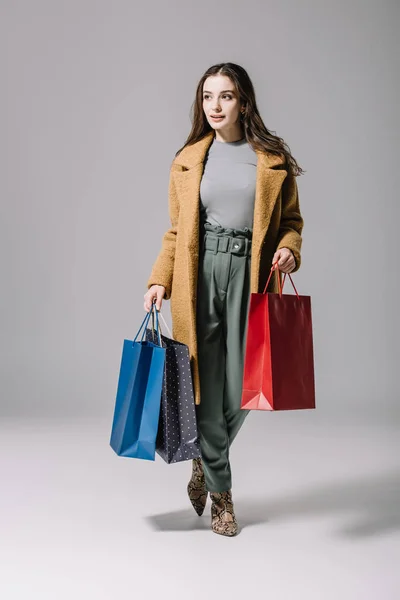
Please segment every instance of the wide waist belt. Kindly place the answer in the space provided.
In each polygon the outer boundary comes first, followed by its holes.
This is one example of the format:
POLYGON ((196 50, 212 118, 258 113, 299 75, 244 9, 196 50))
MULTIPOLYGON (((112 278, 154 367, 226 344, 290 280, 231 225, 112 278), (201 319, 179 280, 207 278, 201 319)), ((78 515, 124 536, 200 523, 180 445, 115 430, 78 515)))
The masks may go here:
POLYGON ((203 249, 215 252, 213 253, 221 252, 230 253, 238 255, 251 255, 251 248, 252 240, 248 238, 244 237, 220 236, 216 236, 207 232, 206 231, 203 241, 203 249))

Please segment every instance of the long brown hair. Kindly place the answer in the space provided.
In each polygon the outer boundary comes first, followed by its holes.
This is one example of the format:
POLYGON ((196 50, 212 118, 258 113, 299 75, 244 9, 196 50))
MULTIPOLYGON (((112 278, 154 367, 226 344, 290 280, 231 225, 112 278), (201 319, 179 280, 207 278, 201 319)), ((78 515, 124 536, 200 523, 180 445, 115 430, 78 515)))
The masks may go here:
POLYGON ((305 172, 298 164, 292 155, 288 146, 285 142, 266 127, 261 117, 256 103, 254 87, 246 70, 238 64, 227 62, 214 65, 207 69, 201 78, 197 86, 195 100, 192 106, 191 113, 192 128, 183 147, 176 152, 175 157, 187 146, 195 143, 205 136, 212 129, 205 116, 203 108, 203 83, 210 76, 220 74, 229 77, 236 88, 240 103, 245 105, 245 110, 240 119, 241 126, 246 140, 254 149, 268 152, 273 154, 284 155, 285 161, 285 166, 291 174, 298 176, 305 172))

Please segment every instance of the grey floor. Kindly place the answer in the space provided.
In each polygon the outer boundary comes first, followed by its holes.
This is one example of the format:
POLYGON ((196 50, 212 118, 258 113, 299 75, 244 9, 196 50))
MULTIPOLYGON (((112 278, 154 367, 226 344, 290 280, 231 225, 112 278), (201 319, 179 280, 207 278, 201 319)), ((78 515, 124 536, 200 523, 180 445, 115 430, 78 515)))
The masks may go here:
POLYGON ((202 518, 197 517, 188 503, 185 490, 190 470, 190 463, 168 465, 158 458, 153 462, 117 457, 109 446, 110 419, 3 421, 0 430, 2 486, 0 502, 1 536, 0 557, 1 561, 0 596, 3 600, 26 599, 173 599, 236 598, 332 600, 397 600, 400 596, 400 461, 398 428, 389 423, 349 423, 345 417, 333 423, 319 417, 315 410, 289 414, 251 413, 232 447, 231 457, 234 474, 233 493, 241 534, 230 539, 211 533, 209 505, 202 518))

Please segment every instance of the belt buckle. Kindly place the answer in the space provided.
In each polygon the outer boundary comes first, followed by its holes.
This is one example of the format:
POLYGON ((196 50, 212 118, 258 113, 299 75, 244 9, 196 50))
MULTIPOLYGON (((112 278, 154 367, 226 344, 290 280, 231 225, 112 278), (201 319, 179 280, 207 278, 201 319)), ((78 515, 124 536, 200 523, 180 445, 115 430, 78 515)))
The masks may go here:
POLYGON ((232 239, 231 252, 234 254, 239 255, 243 254, 242 238, 234 238, 232 239))

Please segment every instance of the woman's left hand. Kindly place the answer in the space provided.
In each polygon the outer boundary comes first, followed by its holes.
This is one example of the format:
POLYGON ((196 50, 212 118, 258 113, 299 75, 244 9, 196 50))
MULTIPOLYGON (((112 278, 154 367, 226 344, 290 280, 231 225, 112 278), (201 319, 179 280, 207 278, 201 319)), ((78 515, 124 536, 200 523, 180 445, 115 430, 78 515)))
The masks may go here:
POLYGON ((291 250, 287 248, 279 248, 275 253, 272 260, 273 265, 278 260, 278 266, 279 270, 285 273, 290 273, 295 267, 295 259, 293 254, 291 250))

